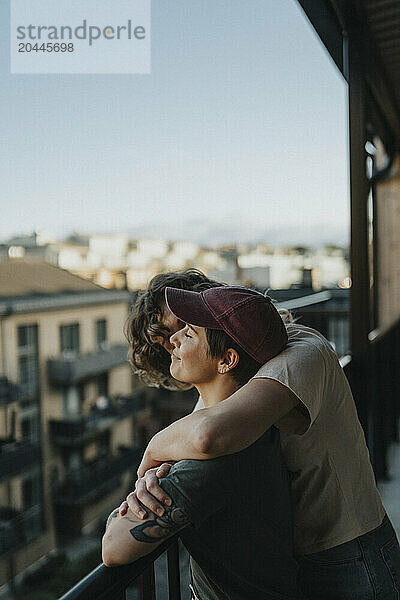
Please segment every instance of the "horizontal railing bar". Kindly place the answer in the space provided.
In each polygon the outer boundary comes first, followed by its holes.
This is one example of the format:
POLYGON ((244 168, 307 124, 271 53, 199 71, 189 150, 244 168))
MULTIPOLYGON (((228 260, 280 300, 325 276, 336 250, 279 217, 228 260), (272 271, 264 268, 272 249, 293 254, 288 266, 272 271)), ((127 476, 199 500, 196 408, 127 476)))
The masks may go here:
POLYGON ((385 326, 375 328, 368 334, 368 338, 371 343, 375 343, 384 337, 388 334, 396 330, 400 327, 400 319, 395 321, 395 322, 385 326))
MULTIPOLYGON (((329 291, 323 291, 292 299, 275 303, 275 307, 278 309, 285 309, 291 310, 324 302, 331 300, 333 296, 329 291)), ((273 294, 273 291, 270 292, 273 294)))
POLYGON ((133 563, 116 567, 107 567, 102 563, 58 600, 113 600, 142 575, 145 571, 171 544, 176 543, 178 538, 176 536, 167 540, 151 553, 139 559, 133 563))
POLYGON ((339 360, 340 364, 343 369, 352 361, 352 355, 350 354, 346 354, 339 358, 339 360))

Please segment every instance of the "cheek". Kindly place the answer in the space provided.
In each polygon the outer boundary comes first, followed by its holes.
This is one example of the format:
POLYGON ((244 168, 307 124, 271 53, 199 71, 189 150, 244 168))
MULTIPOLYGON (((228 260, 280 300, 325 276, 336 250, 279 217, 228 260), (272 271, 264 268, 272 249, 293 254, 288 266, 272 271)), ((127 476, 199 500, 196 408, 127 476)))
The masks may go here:
POLYGON ((181 349, 180 355, 181 360, 172 359, 170 367, 170 372, 176 379, 194 384, 211 380, 215 374, 215 370, 214 366, 204 352, 202 348, 193 349, 185 351, 181 349))

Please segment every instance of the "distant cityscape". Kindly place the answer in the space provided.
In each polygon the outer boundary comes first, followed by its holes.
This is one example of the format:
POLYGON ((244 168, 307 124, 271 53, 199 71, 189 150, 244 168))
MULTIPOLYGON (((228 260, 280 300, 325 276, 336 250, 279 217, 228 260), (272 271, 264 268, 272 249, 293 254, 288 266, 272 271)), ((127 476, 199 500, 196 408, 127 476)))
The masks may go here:
POLYGON ((168 271, 177 271, 190 267, 198 268, 210 277, 225 283, 252 286, 262 290, 271 289, 285 289, 299 286, 318 290, 330 288, 350 288, 348 248, 330 243, 320 247, 311 247, 300 245, 279 247, 264 243, 247 243, 206 246, 193 241, 179 241, 166 238, 131 237, 127 234, 112 233, 108 234, 83 234, 75 233, 64 239, 58 239, 53 235, 42 232, 34 232, 30 235, 14 236, 0 243, 0 260, 15 259, 42 261, 64 269, 109 289, 128 289, 132 291, 143 289, 155 274, 168 271))
MULTIPOLYGON (((131 370, 127 360, 128 347, 123 332, 124 323, 139 290, 144 289, 156 273, 196 267, 218 281, 250 286, 269 293, 278 308, 288 309, 299 324, 316 328, 328 338, 340 358, 346 359, 349 347, 349 263, 347 249, 333 244, 315 248, 303 246, 274 247, 265 243, 255 243, 206 246, 197 242, 116 234, 71 235, 65 240, 40 231, 28 235, 11 237, 0 244, 0 599, 8 599, 17 589, 24 597, 33 599, 46 578, 43 573, 53 568, 52 559, 62 565, 63 576, 58 578, 55 598, 59 597, 87 572, 100 562, 99 543, 108 514, 131 490, 139 460, 148 442, 156 432, 192 410, 197 396, 191 391, 171 391, 146 387, 131 370), (75 555, 78 546, 86 571, 79 571, 81 559, 75 555), (70 564, 70 578, 64 576, 65 564, 70 564)), ((160 569, 158 580, 166 587, 166 572, 160 569)))

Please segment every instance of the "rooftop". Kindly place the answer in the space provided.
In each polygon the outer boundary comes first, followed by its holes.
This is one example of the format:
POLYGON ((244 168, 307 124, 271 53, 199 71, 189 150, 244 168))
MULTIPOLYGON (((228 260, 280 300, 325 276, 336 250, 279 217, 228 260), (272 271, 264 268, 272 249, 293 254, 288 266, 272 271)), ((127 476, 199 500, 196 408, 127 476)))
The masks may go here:
POLYGON ((44 262, 26 261, 21 259, 0 260, 0 314, 23 313, 53 310, 70 306, 82 306, 92 304, 101 304, 119 302, 128 302, 130 298, 130 293, 124 290, 109 290, 92 282, 72 274, 68 271, 44 262))
POLYGON ((28 261, 17 259, 6 260, 0 261, 0 298, 10 298, 31 296, 38 295, 58 294, 68 292, 103 291, 104 288, 87 280, 74 275, 67 271, 43 262, 28 261))

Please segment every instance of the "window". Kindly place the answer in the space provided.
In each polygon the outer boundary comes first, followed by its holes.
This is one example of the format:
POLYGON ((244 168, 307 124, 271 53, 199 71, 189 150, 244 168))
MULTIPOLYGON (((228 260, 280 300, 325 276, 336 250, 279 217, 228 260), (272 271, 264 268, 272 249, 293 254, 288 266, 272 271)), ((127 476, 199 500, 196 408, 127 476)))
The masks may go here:
POLYGON ((81 415, 81 404, 82 404, 80 387, 74 386, 70 386, 62 390, 63 416, 67 418, 72 416, 77 417, 75 416, 81 415))
POLYGON ((29 541, 38 536, 42 530, 42 518, 40 502, 41 500, 41 482, 39 474, 32 475, 23 479, 22 484, 22 501, 23 507, 26 517, 24 521, 24 532, 26 540, 29 541))
POLYGON ((111 453, 111 435, 109 430, 104 432, 103 432, 99 437, 97 441, 98 458, 109 457, 110 457, 111 453))
POLYGON ((23 480, 22 485, 22 500, 24 509, 27 509, 38 504, 40 499, 40 481, 38 476, 33 476, 31 477, 27 477, 23 480))
POLYGON ((97 387, 98 395, 101 396, 108 397, 109 384, 109 380, 108 373, 104 373, 96 378, 97 387))
POLYGON ((60 338, 61 352, 66 352, 79 353, 79 324, 75 323, 76 324, 72 324, 64 325, 60 326, 60 338))
POLYGON ((21 420, 21 437, 26 440, 34 442, 39 440, 39 420, 38 416, 32 416, 30 417, 26 417, 21 420))
POLYGON ((17 333, 18 341, 18 381, 23 389, 25 397, 29 400, 38 400, 39 392, 38 345, 38 330, 37 325, 30 325, 28 326, 20 326, 17 333))
POLYGON ((67 461, 68 468, 67 469, 70 473, 76 471, 74 472, 79 471, 82 467, 82 461, 81 452, 77 450, 73 450, 68 456, 67 461))
POLYGON ((105 318, 101 320, 97 320, 96 323, 96 335, 97 347, 101 349, 105 348, 105 347, 107 340, 107 329, 106 325, 107 325, 105 318))

